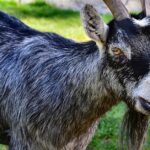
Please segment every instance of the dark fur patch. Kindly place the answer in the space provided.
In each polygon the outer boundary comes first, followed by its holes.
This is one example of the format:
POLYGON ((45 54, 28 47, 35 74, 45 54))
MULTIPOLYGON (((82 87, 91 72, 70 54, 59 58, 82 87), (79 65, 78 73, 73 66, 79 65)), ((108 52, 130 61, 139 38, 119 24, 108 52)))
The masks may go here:
POLYGON ((130 19, 123 19, 125 20, 117 21, 114 20, 109 23, 109 27, 110 29, 108 35, 108 40, 106 41, 110 41, 112 40, 111 37, 113 38, 116 33, 117 33, 119 29, 123 31, 124 31, 125 34, 131 38, 134 36, 138 36, 136 35, 140 34, 138 29, 133 23, 130 19))
POLYGON ((130 16, 136 19, 142 19, 146 17, 145 12, 142 11, 141 13, 137 14, 133 14, 130 16))

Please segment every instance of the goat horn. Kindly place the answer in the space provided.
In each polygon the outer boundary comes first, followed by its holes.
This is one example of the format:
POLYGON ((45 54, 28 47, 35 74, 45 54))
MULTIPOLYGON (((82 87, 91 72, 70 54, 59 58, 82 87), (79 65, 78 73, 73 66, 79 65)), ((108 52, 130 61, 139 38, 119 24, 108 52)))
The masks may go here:
POLYGON ((146 16, 150 16, 150 0, 141 0, 143 10, 145 11, 146 16))
POLYGON ((113 15, 116 19, 116 20, 120 21, 118 20, 122 20, 126 18, 130 18, 130 16, 128 12, 128 11, 124 5, 121 1, 122 0, 103 0, 104 2, 108 7, 112 13, 113 15))

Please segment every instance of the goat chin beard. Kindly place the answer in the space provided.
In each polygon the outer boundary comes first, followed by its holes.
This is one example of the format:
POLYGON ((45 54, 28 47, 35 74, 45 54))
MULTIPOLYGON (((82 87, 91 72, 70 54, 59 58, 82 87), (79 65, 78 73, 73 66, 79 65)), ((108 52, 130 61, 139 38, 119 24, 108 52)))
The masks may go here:
POLYGON ((138 101, 140 100, 136 101, 135 106, 135 110, 145 115, 150 116, 150 111, 146 110, 142 105, 140 101, 138 101))

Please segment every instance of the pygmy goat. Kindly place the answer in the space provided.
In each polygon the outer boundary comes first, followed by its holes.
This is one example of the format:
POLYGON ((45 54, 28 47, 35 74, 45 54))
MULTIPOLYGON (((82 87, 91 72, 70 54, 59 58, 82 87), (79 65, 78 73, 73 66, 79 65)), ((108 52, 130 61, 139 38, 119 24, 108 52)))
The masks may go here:
MULTIPOLYGON (((148 124, 148 116, 150 113, 150 77, 149 73, 150 55, 150 17, 145 17, 140 20, 131 17, 126 9, 120 0, 103 0, 107 5, 114 15, 115 19, 108 24, 105 24, 95 10, 91 5, 86 5, 81 12, 83 22, 86 32, 93 41, 82 43, 78 43, 55 34, 51 33, 43 33, 30 28, 15 18, 0 11, 0 120, 0 142, 9 145, 9 150, 85 150, 95 131, 99 118, 113 106, 122 100, 128 105, 129 109, 123 122, 123 129, 121 139, 121 149, 140 150, 143 144, 148 124)), ((145 8, 145 14, 150 16, 150 6, 148 3, 145 8)))

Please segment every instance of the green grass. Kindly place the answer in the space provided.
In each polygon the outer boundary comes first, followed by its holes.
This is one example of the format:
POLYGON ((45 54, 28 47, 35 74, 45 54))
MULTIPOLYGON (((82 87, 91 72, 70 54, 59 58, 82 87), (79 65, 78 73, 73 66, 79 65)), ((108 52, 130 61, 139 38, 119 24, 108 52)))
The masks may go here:
MULTIPOLYGON (((78 41, 83 41, 88 39, 83 30, 79 16, 79 13, 68 10, 61 10, 53 6, 49 6, 44 3, 45 2, 40 1, 34 4, 28 5, 24 5, 16 4, 15 2, 11 1, 0 0, 0 10, 2 10, 21 19, 24 22, 32 27, 42 31, 47 31, 56 32, 66 37, 74 39, 78 41)), ((108 16, 104 16, 104 20, 107 20, 108 16)))
POLYGON ((97 131, 94 137, 92 142, 89 146, 89 149, 92 150, 116 150, 117 143, 118 141, 119 129, 121 124, 121 120, 125 110, 125 105, 121 103, 122 104, 120 104, 112 109, 112 110, 105 115, 103 117, 100 121, 97 131))
MULTIPOLYGON (((84 41, 89 40, 84 31, 80 20, 80 16, 78 12, 74 12, 69 10, 61 10, 53 6, 49 6, 40 0, 34 4, 28 5, 24 5, 16 4, 15 2, 7 0, 0 0, 0 10, 4 11, 20 19, 25 23, 29 25, 30 27, 43 31, 55 32, 62 35, 63 36, 73 39, 77 41, 84 41)), ((121 123, 122 117, 125 111, 125 105, 121 103, 117 106, 116 106, 101 119, 101 123, 100 123, 95 136, 88 148, 90 150, 116 150, 117 148, 118 138, 120 125, 121 123)), ((149 142, 146 142, 144 150, 149 150, 150 148, 150 131, 148 135, 149 142)), ((105 15, 104 14, 103 19, 107 22, 113 18, 109 15, 105 15)), ((6 150, 5 146, 0 145, 0 150, 6 150)))

